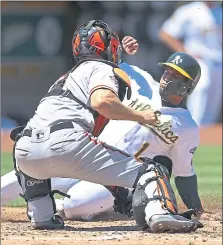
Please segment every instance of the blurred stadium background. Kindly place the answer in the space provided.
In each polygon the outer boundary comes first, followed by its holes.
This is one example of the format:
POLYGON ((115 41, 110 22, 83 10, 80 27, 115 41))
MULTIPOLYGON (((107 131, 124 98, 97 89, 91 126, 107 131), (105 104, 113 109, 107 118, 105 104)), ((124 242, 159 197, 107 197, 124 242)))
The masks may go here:
MULTIPOLYGON (((2 108, 2 119, 1 121, 2 129, 9 128, 26 123, 27 119, 32 116, 39 101, 53 82, 73 66, 75 62, 72 56, 71 45, 71 40, 73 32, 79 24, 91 19, 100 19, 106 22, 118 32, 122 38, 126 35, 130 35, 136 38, 140 45, 139 52, 134 56, 125 57, 128 62, 149 71, 154 78, 159 81, 162 70, 157 64, 160 61, 164 61, 173 52, 160 42, 158 32, 161 25, 173 12, 177 8, 181 5, 187 3, 182 1, 172 2, 165 2, 155 1, 147 2, 135 1, 131 2, 121 1, 113 2, 103 1, 88 1, 86 2, 77 1, 73 2, 1 2, 2 21, 1 22, 1 54, 2 60, 1 64, 2 108)), ((222 114, 220 110, 218 119, 216 123, 222 123, 222 114)))

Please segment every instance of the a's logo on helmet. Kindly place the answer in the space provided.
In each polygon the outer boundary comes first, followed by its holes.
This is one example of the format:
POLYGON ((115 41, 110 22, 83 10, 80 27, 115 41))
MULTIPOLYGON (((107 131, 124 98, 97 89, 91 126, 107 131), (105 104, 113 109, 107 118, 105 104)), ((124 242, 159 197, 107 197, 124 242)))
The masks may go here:
POLYGON ((181 55, 177 55, 171 62, 176 64, 181 63, 182 63, 183 59, 179 56, 181 55))

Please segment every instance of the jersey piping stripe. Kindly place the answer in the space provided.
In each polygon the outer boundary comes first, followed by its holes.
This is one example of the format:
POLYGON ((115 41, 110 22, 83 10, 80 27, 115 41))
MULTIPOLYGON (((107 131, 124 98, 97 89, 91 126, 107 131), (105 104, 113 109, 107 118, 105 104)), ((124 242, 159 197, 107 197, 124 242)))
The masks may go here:
POLYGON ((97 144, 101 144, 104 148, 109 149, 115 151, 117 151, 123 155, 127 156, 125 157, 130 157, 134 158, 135 157, 131 156, 125 152, 122 151, 118 149, 108 145, 104 142, 100 141, 96 138, 91 136, 91 133, 90 135, 87 131, 85 134, 89 137, 90 141, 93 141, 97 146, 97 144))
POLYGON ((91 95, 95 90, 103 88, 108 89, 115 93, 117 96, 118 98, 118 94, 115 90, 108 86, 104 85, 97 85, 99 86, 95 86, 95 87, 91 89, 90 94, 91 95))

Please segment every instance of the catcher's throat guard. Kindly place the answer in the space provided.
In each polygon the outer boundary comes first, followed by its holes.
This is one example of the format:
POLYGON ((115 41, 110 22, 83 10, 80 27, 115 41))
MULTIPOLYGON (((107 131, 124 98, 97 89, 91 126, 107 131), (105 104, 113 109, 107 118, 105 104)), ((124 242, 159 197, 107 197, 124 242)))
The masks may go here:
POLYGON ((168 171, 166 167, 153 161, 152 160, 145 172, 141 177, 135 189, 133 196, 133 203, 132 201, 133 212, 136 222, 140 227, 144 228, 148 226, 145 219, 146 214, 145 213, 145 209, 148 203, 156 200, 160 202, 162 208, 168 212, 166 213, 177 214, 178 212, 177 204, 176 200, 175 195, 169 181, 170 175, 169 177, 168 171), (147 193, 146 187, 156 181, 156 189, 152 194, 151 190, 147 193))

